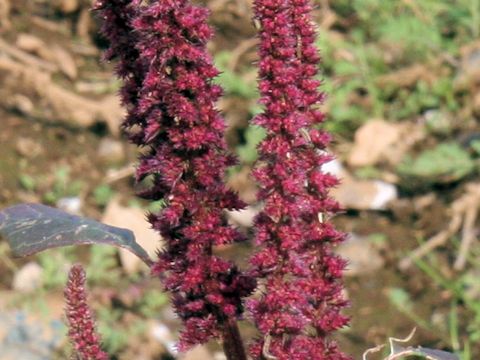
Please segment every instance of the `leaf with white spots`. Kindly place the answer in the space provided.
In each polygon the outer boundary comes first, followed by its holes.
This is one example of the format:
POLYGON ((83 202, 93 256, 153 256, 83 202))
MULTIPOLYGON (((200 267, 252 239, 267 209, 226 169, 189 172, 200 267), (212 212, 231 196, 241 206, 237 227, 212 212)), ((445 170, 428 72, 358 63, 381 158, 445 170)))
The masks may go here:
POLYGON ((15 257, 21 257, 28 256, 47 249, 63 246, 87 244, 105 244, 127 249, 144 261, 147 265, 151 265, 152 261, 145 250, 136 242, 132 231, 103 224, 94 220, 66 213, 58 209, 39 204, 19 204, 0 211, 0 235, 6 238, 15 257))

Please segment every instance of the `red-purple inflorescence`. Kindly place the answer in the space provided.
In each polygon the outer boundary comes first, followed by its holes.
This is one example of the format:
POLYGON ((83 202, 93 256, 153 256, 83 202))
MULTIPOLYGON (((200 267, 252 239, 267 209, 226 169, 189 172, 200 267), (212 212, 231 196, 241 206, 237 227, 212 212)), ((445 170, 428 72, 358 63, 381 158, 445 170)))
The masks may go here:
POLYGON ((98 6, 105 18, 104 32, 112 43, 109 58, 113 55, 120 59, 118 74, 126 80, 122 95, 130 113, 123 125, 132 141, 143 148, 135 179, 140 184, 149 184, 139 193, 142 197, 152 200, 164 200, 166 205, 161 212, 147 216, 153 228, 160 232, 166 244, 152 270, 154 274, 162 276, 165 288, 171 292, 176 311, 184 323, 179 349, 183 350, 213 338, 222 338, 227 331, 226 327, 243 312, 242 299, 251 293, 255 286, 253 278, 244 274, 232 263, 213 254, 215 247, 245 240, 241 233, 228 224, 224 213, 225 209, 242 209, 244 205, 235 194, 224 186, 224 177, 227 166, 235 164, 235 159, 227 153, 224 137, 225 124, 214 104, 223 91, 211 81, 219 74, 206 50, 206 43, 213 34, 207 23, 208 9, 192 5, 186 0, 137 1, 115 0, 102 0, 98 6), (121 2, 125 10, 131 11, 133 3, 136 11, 119 16, 114 13, 122 10, 114 6, 121 2), (119 19, 120 24, 110 22, 119 19), (124 32, 128 26, 132 31, 124 32))
MULTIPOLYGON (((140 0, 96 0, 92 8, 99 13, 102 19, 102 27, 101 32, 109 42, 109 47, 103 56, 106 61, 114 60, 118 60, 115 71, 118 77, 123 80, 123 85, 120 91, 121 100, 127 111, 127 115, 122 126, 127 128, 135 124, 142 123, 143 119, 138 112, 137 104, 138 106, 139 95, 143 82, 145 74, 148 69, 148 62, 140 57, 136 45, 138 41, 138 34, 133 30, 132 22, 138 15, 140 0)), ((141 138, 132 138, 132 142, 141 143, 141 138)))
POLYGON ((109 359, 108 354, 101 350, 100 342, 100 337, 96 332, 95 323, 92 312, 87 303, 87 298, 85 285, 86 281, 85 271, 82 266, 77 264, 72 267, 69 273, 68 280, 64 293, 66 304, 66 315, 69 329, 68 334, 75 352, 76 358, 83 360, 105 360, 109 359))
POLYGON ((254 0, 255 18, 260 24, 259 67, 259 86, 264 112, 255 118, 254 123, 266 128, 267 136, 259 145, 259 162, 254 171, 254 175, 260 186, 258 197, 264 204, 264 209, 255 219, 256 243, 261 249, 252 257, 251 262, 259 278, 264 278, 262 296, 249 302, 249 309, 262 336, 249 347, 253 359, 303 360, 342 360, 350 358, 341 352, 329 337, 332 332, 346 325, 349 320, 339 312, 347 305, 342 292, 343 286, 341 281, 345 261, 334 254, 332 248, 344 239, 344 234, 336 230, 328 220, 329 215, 339 212, 339 206, 328 194, 329 189, 339 182, 330 174, 322 172, 321 166, 332 159, 325 151, 331 137, 318 127, 324 120, 324 115, 318 108, 325 95, 317 90, 321 82, 316 79, 320 58, 314 45, 315 31, 311 17, 311 5, 309 0, 254 0))

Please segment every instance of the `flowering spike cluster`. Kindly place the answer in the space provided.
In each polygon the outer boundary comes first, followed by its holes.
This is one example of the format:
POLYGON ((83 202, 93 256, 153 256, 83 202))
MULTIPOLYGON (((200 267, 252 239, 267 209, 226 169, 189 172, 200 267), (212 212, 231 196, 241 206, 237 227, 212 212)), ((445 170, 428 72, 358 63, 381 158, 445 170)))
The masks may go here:
POLYGON ((124 101, 130 108, 124 127, 132 141, 144 148, 136 174, 137 182, 150 184, 140 195, 149 200, 165 199, 167 205, 160 213, 147 216, 153 228, 160 232, 166 244, 152 270, 154 274, 163 276, 165 288, 171 292, 176 311, 185 324, 179 346, 180 350, 223 336, 229 323, 243 312, 242 298, 250 294, 255 286, 255 280, 241 272, 235 265, 214 255, 214 247, 244 240, 243 236, 226 222, 224 209, 242 209, 244 205, 233 192, 226 189, 223 182, 226 168, 235 163, 235 159, 227 154, 224 138, 225 124, 214 105, 223 90, 211 81, 219 74, 206 50, 206 43, 213 34, 207 23, 208 12, 205 8, 191 5, 188 0, 162 0, 154 1, 102 0, 98 7, 106 14, 104 32, 112 42, 109 55, 120 58, 118 73, 126 80, 122 94, 124 101), (114 7, 121 3, 129 5, 122 9, 114 7), (135 7, 134 13, 121 13, 135 7), (129 26, 134 31, 126 31, 129 26))
MULTIPOLYGON (((96 0, 92 9, 98 11, 100 16, 103 20, 101 32, 109 42, 110 46, 103 56, 105 60, 110 61, 114 59, 119 59, 115 69, 117 76, 123 80, 123 85, 120 92, 121 101, 127 110, 127 115, 122 127, 127 127, 143 121, 137 110, 137 106, 139 98, 139 94, 144 78, 148 66, 147 62, 140 58, 136 45, 138 38, 132 26, 132 21, 138 16, 139 0, 96 0)), ((137 142, 142 140, 137 138, 137 142)))
POLYGON ((81 265, 77 264, 71 267, 68 277, 68 281, 64 293, 66 304, 66 315, 69 329, 68 334, 76 353, 77 358, 84 360, 105 360, 109 359, 108 354, 101 350, 100 343, 100 336, 96 333, 95 324, 93 317, 92 312, 87 303, 87 298, 85 286, 86 280, 85 271, 81 265))
POLYGON ((262 296, 249 302, 249 309, 262 336, 250 348, 253 359, 304 360, 341 360, 348 359, 327 336, 347 324, 349 320, 339 312, 347 303, 343 297, 341 280, 345 262, 333 253, 332 248, 344 239, 344 234, 337 231, 327 219, 328 215, 338 212, 339 206, 328 194, 328 190, 337 184, 337 179, 329 174, 322 173, 320 166, 332 159, 324 151, 330 139, 329 135, 316 127, 324 121, 324 114, 317 109, 325 95, 317 90, 321 82, 315 79, 320 59, 314 43, 316 33, 311 20, 311 3, 307 0, 254 0, 255 19, 260 23, 259 68, 259 89, 265 110, 253 121, 267 130, 267 136, 259 146, 259 163, 254 170, 254 175, 260 186, 259 199, 264 202, 264 209, 255 219, 256 245, 262 247, 250 260, 258 276, 264 279, 265 290, 262 296))

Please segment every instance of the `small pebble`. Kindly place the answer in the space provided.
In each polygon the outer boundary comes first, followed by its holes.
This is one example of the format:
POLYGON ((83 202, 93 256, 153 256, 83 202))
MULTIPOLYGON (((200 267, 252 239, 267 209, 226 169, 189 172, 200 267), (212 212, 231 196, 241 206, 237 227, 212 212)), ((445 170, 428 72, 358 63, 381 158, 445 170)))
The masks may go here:
POLYGON ((78 197, 66 197, 60 199, 56 202, 56 206, 60 209, 65 211, 71 214, 78 215, 80 215, 83 204, 81 199, 78 197))
POLYGON ((16 142, 16 151, 22 156, 28 158, 32 158, 36 157, 44 152, 43 148, 39 143, 34 140, 30 138, 20 137, 16 142))
POLYGON ((103 162, 112 164, 119 163, 125 161, 125 153, 123 143, 117 140, 110 138, 103 138, 100 143, 97 151, 99 159, 103 162))
POLYGON ((13 289, 20 292, 25 293, 30 293, 41 287, 42 283, 42 277, 43 269, 37 263, 33 262, 29 262, 22 267, 15 275, 12 284, 13 289))
POLYGON ((169 352, 175 355, 177 351, 176 348, 176 343, 174 338, 169 328, 164 324, 157 321, 151 328, 151 336, 156 340, 166 347, 169 352))

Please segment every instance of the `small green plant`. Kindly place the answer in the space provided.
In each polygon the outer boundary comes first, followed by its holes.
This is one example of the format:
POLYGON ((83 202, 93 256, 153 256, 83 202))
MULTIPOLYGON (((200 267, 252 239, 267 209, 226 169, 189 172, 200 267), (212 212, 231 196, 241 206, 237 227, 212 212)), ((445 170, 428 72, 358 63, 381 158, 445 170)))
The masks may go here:
POLYGON ((105 184, 101 184, 94 189, 93 194, 94 199, 95 203, 99 206, 106 206, 113 196, 114 195, 114 191, 109 185, 105 184))
POLYGON ((456 181, 463 178, 471 173, 475 170, 475 163, 466 150, 465 150, 456 143, 442 143, 431 149, 422 152, 419 156, 414 159, 408 157, 398 168, 398 172, 406 178, 417 179, 427 183, 436 183, 456 181))
POLYGON ((246 129, 244 136, 245 138, 245 143, 237 147, 237 153, 239 157, 243 162, 248 163, 253 163, 257 159, 258 155, 257 150, 257 146, 264 138, 266 134, 264 129, 258 126, 252 125, 246 129))
MULTIPOLYGON (((433 283, 433 290, 437 292, 442 291, 449 301, 449 309, 446 316, 432 325, 433 316, 428 317, 428 321, 416 314, 415 309, 408 293, 403 289, 399 288, 391 289, 388 294, 390 300, 395 307, 419 326, 439 336, 464 360, 473 360, 472 350, 480 341, 480 287, 478 283, 478 274, 480 274, 480 265, 478 261, 480 254, 480 247, 474 246, 467 257, 467 265, 465 269, 459 272, 453 272, 445 267, 445 259, 434 252, 430 252, 425 258, 414 260, 417 266, 428 278, 429 285, 433 283), (468 318, 467 326, 460 325, 468 318)), ((452 237, 451 242, 458 251, 460 245, 458 237, 452 237)), ((419 239, 419 243, 424 243, 423 239, 419 239)))
POLYGON ((103 344, 106 350, 110 353, 118 353, 125 349, 130 342, 131 344, 131 339, 136 338, 144 334, 147 329, 147 324, 145 320, 141 318, 134 318, 126 327, 119 327, 118 325, 122 320, 124 313, 122 309, 118 308, 114 309, 103 309, 98 312, 98 328, 102 335, 103 344))
POLYGON ((40 253, 38 257, 39 263, 43 270, 42 275, 42 284, 44 289, 54 289, 62 287, 65 285, 69 266, 76 260, 75 250, 71 247, 57 248, 48 253, 40 253))
POLYGON ((364 166, 366 167, 362 167, 355 170, 355 176, 359 178, 360 179, 378 179, 381 174, 381 170, 373 166, 364 166))
POLYGON ((141 314, 146 318, 151 318, 157 315, 160 309, 166 305, 169 301, 167 294, 157 289, 151 289, 146 292, 143 296, 138 306, 140 314, 141 314))
POLYGON ((471 148, 473 149, 477 156, 480 156, 480 140, 475 140, 470 143, 471 148))
POLYGON ((54 172, 54 180, 50 190, 44 194, 43 199, 46 203, 50 204, 54 204, 60 199, 64 197, 75 196, 79 195, 84 187, 84 182, 81 180, 76 180, 72 179, 71 172, 71 168, 67 166, 62 166, 57 168, 54 172))
POLYGON ((419 326, 429 331, 433 330, 432 326, 425 320, 416 314, 415 309, 414 303, 411 298, 409 293, 403 288, 394 287, 389 289, 387 293, 389 300, 395 308, 410 319, 419 326))
POLYGON ((369 235, 368 236, 368 241, 376 247, 381 248, 385 246, 388 242, 389 239, 387 235, 382 233, 373 233, 369 235))
POLYGON ((478 300, 480 297, 480 290, 478 286, 478 275, 476 275, 480 270, 479 264, 475 257, 479 249, 475 249, 472 253, 469 259, 470 268, 450 278, 441 273, 439 266, 439 261, 435 253, 429 254, 425 260, 417 260, 416 264, 426 275, 430 277, 439 288, 448 291, 452 297, 450 310, 448 320, 448 326, 449 338, 452 348, 460 353, 462 360, 473 360, 471 353, 472 345, 480 343, 480 303, 478 300), (460 327, 459 320, 460 313, 462 317, 467 316, 469 320, 467 327, 460 327))
POLYGON ((128 342, 131 335, 127 329, 117 327, 122 317, 123 312, 119 309, 111 309, 103 308, 98 310, 98 329, 102 336, 105 349, 111 353, 117 353, 124 349, 128 342))
POLYGON ((116 249, 112 247, 99 245, 93 245, 90 249, 90 257, 88 265, 86 269, 90 275, 89 278, 93 283, 105 285, 111 285, 117 283, 121 277, 121 273, 118 268, 117 253, 116 249))
POLYGON ((30 192, 35 190, 37 185, 37 183, 33 177, 29 175, 25 174, 20 174, 18 179, 20 184, 22 188, 30 192))
POLYGON ((231 70, 228 65, 231 58, 231 52, 222 51, 215 55, 215 64, 221 72, 219 76, 215 78, 215 82, 221 85, 225 90, 226 94, 238 96, 247 99, 254 99, 258 97, 258 92, 256 88, 254 78, 250 81, 246 81, 242 75, 231 70))

